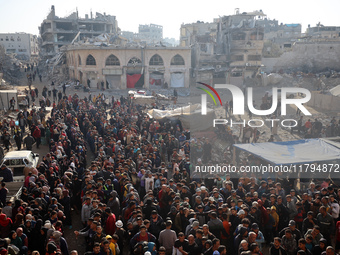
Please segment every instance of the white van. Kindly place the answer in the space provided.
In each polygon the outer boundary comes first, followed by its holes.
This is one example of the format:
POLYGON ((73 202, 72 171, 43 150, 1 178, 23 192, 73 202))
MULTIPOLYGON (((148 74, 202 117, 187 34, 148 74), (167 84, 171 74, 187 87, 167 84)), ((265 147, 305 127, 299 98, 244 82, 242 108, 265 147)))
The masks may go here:
POLYGON ((6 154, 5 155, 1 163, 0 169, 3 164, 4 164, 10 169, 12 170, 14 178, 16 176, 24 176, 24 172, 23 171, 25 167, 36 167, 38 163, 39 159, 39 154, 33 152, 29 150, 21 150, 19 151, 11 151, 6 154))

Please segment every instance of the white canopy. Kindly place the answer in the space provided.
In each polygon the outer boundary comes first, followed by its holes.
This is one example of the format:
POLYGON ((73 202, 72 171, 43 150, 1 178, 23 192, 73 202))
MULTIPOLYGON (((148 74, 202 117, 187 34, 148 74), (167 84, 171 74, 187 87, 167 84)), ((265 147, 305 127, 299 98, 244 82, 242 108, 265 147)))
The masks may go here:
POLYGON ((330 93, 334 96, 340 96, 340 85, 337 86, 329 90, 330 93))
POLYGON ((302 140, 279 142, 256 143, 246 144, 234 144, 235 147, 248 152, 256 156, 276 165, 283 164, 283 165, 292 164, 298 164, 318 162, 323 161, 340 160, 340 149, 321 139, 306 139, 302 140))
POLYGON ((171 110, 165 110, 153 109, 148 111, 149 116, 155 119, 159 119, 175 117, 181 121, 184 128, 188 128, 191 132, 207 130, 209 128, 213 126, 213 121, 215 117, 215 113, 214 110, 207 108, 207 115, 201 115, 201 104, 195 104, 188 106, 182 107, 171 110))

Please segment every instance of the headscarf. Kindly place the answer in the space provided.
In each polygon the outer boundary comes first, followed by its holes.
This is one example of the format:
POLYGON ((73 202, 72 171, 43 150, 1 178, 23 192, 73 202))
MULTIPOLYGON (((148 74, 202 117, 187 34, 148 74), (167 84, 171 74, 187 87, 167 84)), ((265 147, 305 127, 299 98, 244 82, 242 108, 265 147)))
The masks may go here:
POLYGON ((43 227, 40 229, 44 232, 43 233, 42 235, 41 233, 42 237, 41 239, 45 242, 47 237, 48 228, 43 227))
POLYGON ((42 219, 38 219, 36 222, 34 229, 37 229, 35 230, 40 231, 43 225, 43 223, 42 219))
POLYGON ((22 213, 18 213, 16 216, 14 224, 18 227, 20 225, 24 222, 24 215, 22 213))
POLYGON ((50 239, 51 236, 53 235, 54 229, 50 228, 52 229, 48 229, 47 232, 46 238, 47 240, 50 239))
POLYGON ((8 226, 8 224, 12 224, 12 220, 5 215, 7 214, 0 214, 0 224, 3 228, 4 227, 8 226))
POLYGON ((155 251, 153 251, 153 249, 155 245, 155 243, 153 242, 148 242, 148 252, 150 252, 150 254, 154 255, 158 253, 155 251))

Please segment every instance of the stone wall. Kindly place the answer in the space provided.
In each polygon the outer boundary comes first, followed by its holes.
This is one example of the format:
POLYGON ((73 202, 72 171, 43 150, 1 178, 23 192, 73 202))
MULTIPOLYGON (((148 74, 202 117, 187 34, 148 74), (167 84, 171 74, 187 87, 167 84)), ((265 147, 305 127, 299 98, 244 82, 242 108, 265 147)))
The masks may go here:
POLYGON ((340 97, 332 96, 334 95, 329 95, 319 94, 318 92, 314 91, 313 90, 311 97, 311 99, 308 103, 307 101, 307 105, 317 109, 320 109, 328 111, 340 111, 340 97))

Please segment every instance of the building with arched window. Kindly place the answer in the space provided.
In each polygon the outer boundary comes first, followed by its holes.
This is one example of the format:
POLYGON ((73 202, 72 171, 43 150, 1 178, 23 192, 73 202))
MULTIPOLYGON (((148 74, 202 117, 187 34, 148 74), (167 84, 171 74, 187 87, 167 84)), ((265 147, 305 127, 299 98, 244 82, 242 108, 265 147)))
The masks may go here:
POLYGON ((90 55, 87 56, 86 61, 86 65, 96 66, 96 61, 94 57, 90 54, 90 55))
POLYGON ((150 88, 152 89, 169 87, 170 88, 189 87, 190 81, 191 57, 191 49, 187 47, 123 47, 109 46, 104 48, 92 45, 73 45, 67 47, 66 55, 70 77, 79 81, 85 85, 89 84, 93 88, 97 87, 100 88, 103 81, 106 89, 150 88), (79 61, 71 61, 71 59, 77 60, 79 61))

